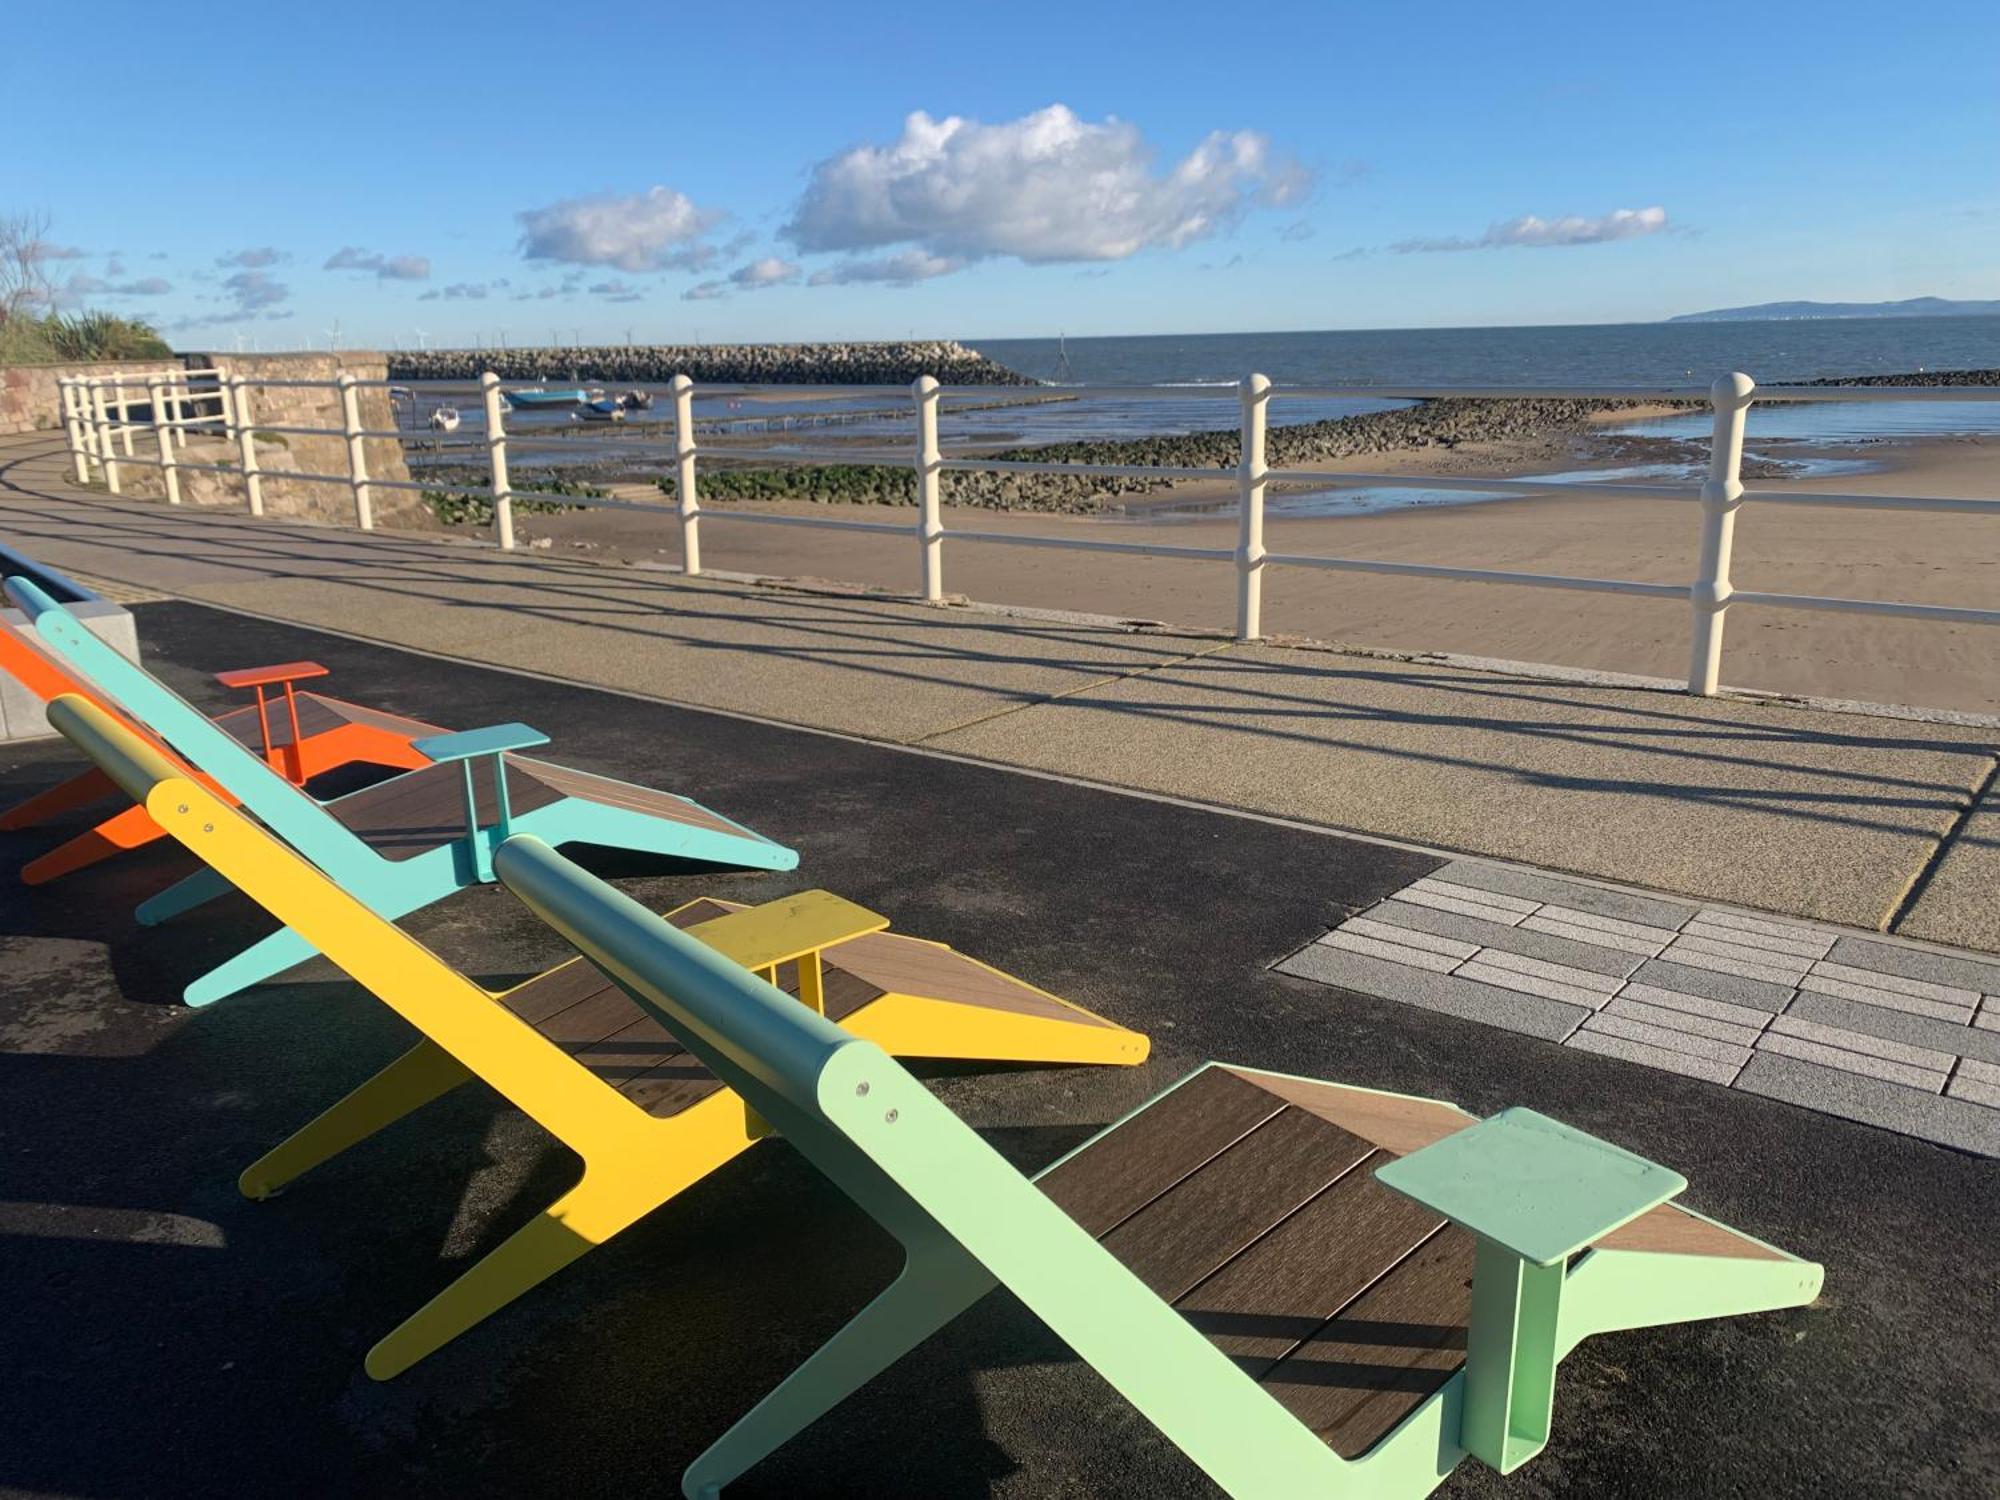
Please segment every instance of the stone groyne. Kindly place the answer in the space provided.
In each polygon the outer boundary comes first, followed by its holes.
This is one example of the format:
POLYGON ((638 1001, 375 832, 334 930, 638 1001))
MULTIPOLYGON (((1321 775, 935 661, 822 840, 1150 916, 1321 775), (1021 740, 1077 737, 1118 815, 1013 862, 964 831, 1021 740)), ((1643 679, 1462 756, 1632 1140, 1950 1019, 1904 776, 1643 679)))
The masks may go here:
POLYGON ((389 379, 475 381, 487 369, 510 381, 568 380, 659 384, 681 373, 702 384, 866 384, 905 385, 926 373, 949 385, 1034 386, 1036 382, 955 341, 747 345, 558 347, 468 350, 399 351, 388 355, 389 379))

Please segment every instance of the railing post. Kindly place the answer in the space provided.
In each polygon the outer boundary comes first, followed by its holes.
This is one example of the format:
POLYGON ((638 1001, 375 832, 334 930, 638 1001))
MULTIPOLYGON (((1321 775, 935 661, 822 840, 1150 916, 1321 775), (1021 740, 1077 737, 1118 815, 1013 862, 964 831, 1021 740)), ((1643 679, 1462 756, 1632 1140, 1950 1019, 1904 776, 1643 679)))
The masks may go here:
POLYGON ((108 493, 115 495, 121 493, 120 481, 111 424, 108 414, 104 385, 93 377, 90 382, 92 413, 98 432, 98 446, 102 473, 108 493))
POLYGON ((511 491, 506 453, 506 436, 504 426, 504 405, 500 389, 500 377, 493 371, 482 372, 480 380, 494 511, 496 538, 500 549, 511 550, 515 547, 511 491))
POLYGON ((693 381, 683 372, 674 376, 670 384, 675 422, 676 493, 681 532, 684 576, 697 576, 702 572, 699 535, 700 509, 697 489, 696 466, 697 445, 692 407, 693 381))
POLYGON ((364 530, 373 529, 372 496, 369 484, 356 378, 350 372, 340 371, 336 378, 347 448, 348 464, 357 526, 364 530))
POLYGON ((1261 638, 1261 584, 1266 552, 1263 541, 1266 476, 1268 403, 1271 383, 1265 375, 1251 374, 1240 383, 1241 418, 1239 476, 1239 532, 1236 562, 1238 574, 1237 639, 1251 642, 1261 638))
POLYGON ((259 459, 257 453, 249 379, 233 376, 228 383, 233 393, 232 407, 235 423, 235 432, 249 515, 262 516, 264 512, 259 459))
POLYGON ((84 426, 81 420, 79 394, 74 377, 59 377, 59 394, 75 479, 79 485, 88 483, 90 476, 87 451, 84 439, 84 426))
POLYGON ((1701 491, 1702 525, 1698 573, 1690 588, 1692 616, 1692 645, 1688 687, 1691 694, 1711 697, 1718 690, 1726 610, 1732 590, 1730 575, 1735 516, 1743 491, 1740 479, 1746 415, 1754 397, 1755 383, 1741 372, 1718 378, 1711 387, 1713 422, 1709 476, 1701 491))
POLYGON ((942 573, 942 542, 944 535, 940 515, 940 478, 942 458, 939 443, 939 382, 928 374, 918 377, 911 387, 917 415, 915 462, 920 515, 917 530, 920 545, 922 592, 926 602, 940 602, 943 596, 942 573))
POLYGON ((175 453, 173 421, 167 414, 165 390, 166 382, 159 376, 148 376, 146 382, 166 501, 171 505, 181 505, 181 498, 175 453))
POLYGON ((122 375, 114 377, 114 393, 116 400, 116 415, 124 456, 134 457, 134 439, 132 433, 133 426, 130 413, 130 399, 124 388, 122 375))
POLYGON ((191 391, 181 376, 169 374, 166 387, 170 404, 170 431, 174 435, 177 447, 184 450, 188 443, 187 430, 189 413, 193 402, 182 400, 183 390, 191 391))

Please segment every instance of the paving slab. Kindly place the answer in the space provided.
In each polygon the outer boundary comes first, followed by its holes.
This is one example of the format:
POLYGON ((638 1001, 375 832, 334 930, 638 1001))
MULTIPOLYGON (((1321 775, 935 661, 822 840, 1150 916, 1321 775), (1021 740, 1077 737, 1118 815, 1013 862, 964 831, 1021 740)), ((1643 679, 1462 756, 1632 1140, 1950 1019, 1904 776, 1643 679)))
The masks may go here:
POLYGON ((1376 662, 1316 651, 1247 646, 1200 658, 940 737, 936 744, 966 753, 1078 774, 1745 906, 1866 927, 1885 923, 1989 768, 1993 731, 1535 679, 1428 664, 1376 662))
POLYGON ((1556 1042, 1568 1035, 1591 1010, 1586 1006, 1443 974, 1366 954, 1315 943, 1277 964, 1277 971, 1341 988, 1357 990, 1415 1006, 1556 1042))
POLYGON ((1897 931, 1910 937, 1989 952, 2000 952, 2000 830, 2000 777, 1996 777, 1938 862, 1897 931))
POLYGON ((2000 1110, 1802 1059, 1759 1049, 1736 1078, 1735 1088, 1991 1157, 2000 1155, 2000 1110))
POLYGON ((1804 992, 1788 1007, 1787 1016, 1920 1047, 2000 1064, 2000 1034, 1959 1022, 1943 1020, 1814 992, 1804 992))

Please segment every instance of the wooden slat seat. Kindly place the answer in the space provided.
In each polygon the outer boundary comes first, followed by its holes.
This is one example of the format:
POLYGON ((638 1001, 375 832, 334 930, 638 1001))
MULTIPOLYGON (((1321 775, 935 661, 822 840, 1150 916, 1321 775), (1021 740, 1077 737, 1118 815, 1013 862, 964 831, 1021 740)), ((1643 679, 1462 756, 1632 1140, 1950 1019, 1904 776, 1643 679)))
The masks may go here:
MULTIPOLYGON (((647 1113, 662 1118, 681 1112, 724 1086, 688 1055, 677 1039, 592 965, 576 958, 502 995, 500 1002, 647 1113)), ((1108 1022, 938 943, 881 931, 847 939, 821 952, 821 985, 826 1017, 841 1023, 884 996, 897 995, 1058 1020, 1087 1027, 1110 1027, 1108 1022)), ((666 914, 666 920, 683 929, 745 909, 741 904, 704 897, 666 914)), ((790 962, 778 965, 774 983, 791 995, 799 995, 798 964, 790 962)))
MULTIPOLYGON (((1471 1307, 1474 1237, 1374 1179, 1379 1166, 1477 1122, 1449 1104, 1216 1066, 1203 1070, 1039 1178, 1045 1193, 1344 1459, 1358 1457, 1389 1433, 1464 1365, 1471 1307)), ((1600 1240, 1605 1248, 1777 1259, 1779 1253, 1671 1205, 1662 1205, 1600 1240)))
MULTIPOLYGON (((357 725, 409 739, 442 732, 436 726, 311 692, 301 691, 295 694, 300 734, 303 739, 357 725)), ((216 716, 214 722, 246 748, 261 752, 265 743, 257 706, 253 704, 216 716)), ((290 717, 282 698, 275 698, 266 707, 272 748, 284 748, 293 744, 290 717)))

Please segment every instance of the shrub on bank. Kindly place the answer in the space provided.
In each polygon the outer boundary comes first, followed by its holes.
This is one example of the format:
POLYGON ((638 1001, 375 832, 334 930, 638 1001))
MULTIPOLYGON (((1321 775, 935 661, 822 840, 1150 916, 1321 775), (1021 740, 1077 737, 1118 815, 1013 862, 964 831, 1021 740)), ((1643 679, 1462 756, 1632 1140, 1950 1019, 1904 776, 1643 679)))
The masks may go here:
MULTIPOLYGON (((424 490, 421 498, 440 522, 450 525, 484 526, 492 524, 495 512, 492 499, 481 495, 468 495, 445 491, 424 490)), ((512 507, 516 514, 551 514, 578 508, 553 501, 525 501, 518 498, 521 493, 531 492, 588 498, 606 498, 609 492, 601 487, 569 479, 523 480, 510 486, 516 496, 512 507)))

